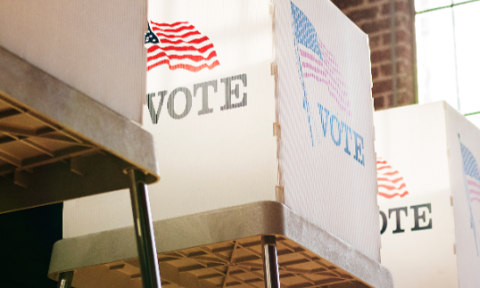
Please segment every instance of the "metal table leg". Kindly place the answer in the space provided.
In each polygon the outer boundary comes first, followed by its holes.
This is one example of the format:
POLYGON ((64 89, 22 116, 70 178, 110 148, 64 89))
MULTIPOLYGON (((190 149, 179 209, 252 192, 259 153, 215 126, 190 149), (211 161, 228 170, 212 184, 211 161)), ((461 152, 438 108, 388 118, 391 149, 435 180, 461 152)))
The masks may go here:
POLYGON ((57 287, 60 288, 71 288, 71 285, 73 278, 74 271, 69 271, 67 272, 63 272, 59 274, 58 284, 57 287))
POLYGON ((279 272, 279 268, 277 255, 276 238, 275 236, 262 236, 262 241, 263 263, 264 272, 265 288, 280 288, 279 272))
POLYGON ((159 270, 157 254, 151 216, 150 206, 147 188, 144 179, 145 176, 143 172, 133 169, 131 169, 127 171, 130 182, 130 191, 135 227, 137 244, 143 287, 146 288, 161 288, 161 282, 159 270))

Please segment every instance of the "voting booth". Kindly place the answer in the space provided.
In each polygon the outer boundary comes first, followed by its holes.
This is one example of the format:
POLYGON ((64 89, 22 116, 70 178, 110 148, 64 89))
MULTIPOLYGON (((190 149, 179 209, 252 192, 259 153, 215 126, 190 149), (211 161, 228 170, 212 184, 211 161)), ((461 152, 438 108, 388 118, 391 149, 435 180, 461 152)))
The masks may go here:
MULTIPOLYGON (((150 217, 146 185, 159 180, 152 135, 140 127, 142 107, 141 99, 146 90, 146 52, 143 48, 143 39, 146 28, 147 1, 59 1, 55 0, 21 1, 0 1, 0 176, 0 214, 121 189, 130 189, 132 203, 128 201, 129 209, 124 213, 135 220, 137 239, 133 241, 145 287, 160 286, 160 281, 150 217)), ((51 278, 59 281, 59 287, 69 288, 74 271, 62 271, 51 278)))
MULTIPOLYGON (((259 287, 278 284, 307 286, 334 285, 341 287, 394 287, 389 272, 379 264, 380 237, 378 231, 377 189, 368 37, 329 1, 244 0, 220 1, 161 0, 149 2, 148 22, 142 42, 145 47, 147 88, 143 98, 142 127, 153 135, 162 178, 160 182, 149 187, 153 219, 158 247, 162 285, 174 287, 247 286, 259 287)), ((128 239, 134 222, 129 214, 130 204, 128 191, 115 192, 64 202, 64 239, 55 244, 49 274, 53 278, 62 270, 75 270, 74 286, 93 287, 92 279, 117 285, 139 285, 138 265, 128 239), (80 256, 65 258, 70 253, 80 256)))
MULTIPOLYGON (((147 90, 143 112, 143 128, 155 135, 157 157, 161 163, 162 181, 150 187, 153 220, 159 220, 264 200, 281 202, 313 223, 342 239, 372 259, 379 260, 378 213, 376 194, 375 162, 368 37, 329 1, 231 1, 227 3, 215 0, 198 2, 174 0, 149 3, 149 28, 145 41, 147 53, 147 90)), ((128 193, 121 191, 65 203, 64 220, 64 237, 68 238, 132 225, 132 219, 123 213, 128 208, 128 193)))
POLYGON ((375 113, 376 144, 378 183, 379 188, 378 199, 380 210, 382 248, 381 253, 382 264, 392 271, 396 287, 480 287, 480 258, 479 254, 480 242, 479 228, 480 224, 480 176, 478 166, 480 158, 480 130, 457 111, 444 102, 433 103, 392 109, 375 113))

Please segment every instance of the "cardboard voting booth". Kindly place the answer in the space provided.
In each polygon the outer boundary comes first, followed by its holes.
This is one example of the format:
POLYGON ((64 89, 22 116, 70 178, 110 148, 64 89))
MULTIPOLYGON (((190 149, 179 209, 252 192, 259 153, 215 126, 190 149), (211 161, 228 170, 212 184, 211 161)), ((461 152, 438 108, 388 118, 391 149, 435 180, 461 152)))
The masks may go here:
MULTIPOLYGON (((159 180, 152 135, 139 127, 142 109, 141 96, 145 94, 146 82, 145 68, 146 56, 142 42, 146 28, 147 1, 67 1, 50 0, 28 1, 7 1, 0 1, 0 176, 0 213, 35 207, 119 189, 130 188, 132 201, 130 217, 135 218, 137 251, 144 287, 160 287, 160 279, 151 223, 146 185, 159 180)), ((51 278, 59 281, 59 287, 69 288, 74 272, 62 270, 51 278)))
POLYGON ((480 281, 480 194, 480 176, 478 166, 480 159, 480 130, 458 112, 444 102, 404 107, 375 113, 376 145, 379 190, 378 201, 380 209, 382 247, 381 252, 382 264, 392 271, 396 287, 480 287, 480 281))
MULTIPOLYGON (((144 96, 143 128, 154 135, 162 179, 159 183, 149 187, 153 219, 159 220, 260 201, 276 201, 284 204, 310 222, 336 236, 374 260, 379 260, 378 208, 376 201, 376 163, 374 149, 373 114, 368 37, 329 1, 279 0, 190 1, 186 0, 162 0, 149 3, 149 19, 145 37, 147 92, 144 96)), ((132 225, 128 191, 119 191, 94 197, 66 202, 64 208, 64 239, 132 225)))

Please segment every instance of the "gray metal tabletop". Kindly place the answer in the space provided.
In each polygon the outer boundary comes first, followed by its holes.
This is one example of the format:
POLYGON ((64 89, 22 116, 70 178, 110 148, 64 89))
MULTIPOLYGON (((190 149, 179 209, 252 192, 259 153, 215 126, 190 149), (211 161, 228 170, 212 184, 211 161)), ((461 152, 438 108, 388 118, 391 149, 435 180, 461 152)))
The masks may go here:
MULTIPOLYGON (((163 287, 264 287, 260 241, 262 235, 276 235, 281 287, 393 287, 393 281, 390 272, 380 264, 364 255, 348 244, 324 230, 307 221, 282 204, 275 202, 258 202, 249 204, 154 222, 155 235, 161 278, 163 287)), ((74 287, 141 287, 135 240, 135 233, 132 226, 58 241, 53 248, 49 277, 55 280, 59 272, 75 270, 74 287)))
POLYGON ((128 119, 113 111, 79 91, 69 86, 8 51, 0 47, 0 177, 0 213, 18 210, 129 187, 129 180, 124 173, 125 169, 133 168, 145 172, 145 181, 148 185, 159 180, 152 135, 128 119))

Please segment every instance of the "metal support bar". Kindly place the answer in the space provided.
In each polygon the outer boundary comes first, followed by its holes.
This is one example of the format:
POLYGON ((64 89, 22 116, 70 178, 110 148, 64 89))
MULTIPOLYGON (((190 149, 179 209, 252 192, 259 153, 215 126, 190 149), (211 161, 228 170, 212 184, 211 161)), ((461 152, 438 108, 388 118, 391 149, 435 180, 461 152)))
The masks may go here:
POLYGON ((60 288, 71 288, 72 281, 74 272, 72 271, 66 271, 68 272, 63 272, 59 274, 58 285, 57 287, 60 288))
POLYGON ((264 272, 265 288, 280 288, 279 271, 276 242, 276 236, 262 236, 262 246, 263 266, 264 272))
POLYGON ((137 246, 139 257, 140 266, 142 278, 142 283, 144 288, 161 288, 161 282, 159 270, 157 254, 154 237, 148 193, 144 178, 145 178, 145 174, 142 172, 134 169, 130 169, 127 171, 130 182, 130 192, 135 226, 137 246))

